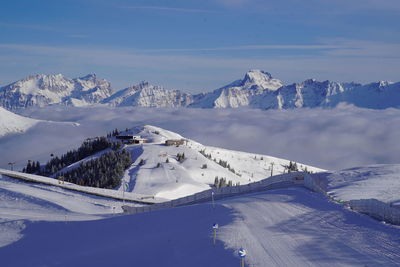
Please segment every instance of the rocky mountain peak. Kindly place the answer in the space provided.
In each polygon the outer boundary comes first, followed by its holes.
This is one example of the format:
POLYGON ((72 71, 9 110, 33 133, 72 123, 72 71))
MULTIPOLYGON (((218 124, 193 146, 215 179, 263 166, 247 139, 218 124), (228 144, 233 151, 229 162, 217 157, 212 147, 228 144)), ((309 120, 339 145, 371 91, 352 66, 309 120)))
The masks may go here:
POLYGON ((262 70, 253 69, 253 70, 248 71, 245 75, 244 79, 242 81, 240 85, 244 87, 243 89, 254 89, 273 90, 273 91, 283 86, 283 82, 277 79, 274 79, 270 73, 262 70))

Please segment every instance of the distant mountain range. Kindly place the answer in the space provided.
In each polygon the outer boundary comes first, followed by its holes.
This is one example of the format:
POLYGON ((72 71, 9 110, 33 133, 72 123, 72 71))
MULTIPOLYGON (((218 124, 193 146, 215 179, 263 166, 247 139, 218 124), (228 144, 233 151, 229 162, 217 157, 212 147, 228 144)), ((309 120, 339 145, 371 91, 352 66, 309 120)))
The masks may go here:
POLYGON ((400 109, 400 82, 395 83, 384 81, 363 85, 356 83, 342 83, 330 81, 319 82, 314 79, 310 79, 303 82, 286 85, 280 80, 273 78, 270 73, 259 70, 251 70, 245 74, 244 78, 234 81, 228 85, 210 92, 193 95, 177 90, 170 90, 144 82, 118 91, 114 93, 110 83, 103 79, 99 79, 94 73, 83 77, 72 79, 67 78, 60 74, 54 75, 34 75, 0 88, 0 106, 10 110, 35 106, 42 107, 48 105, 59 105, 84 106, 98 104, 117 106, 166 107, 213 108, 234 108, 245 107, 261 109, 284 109, 326 107, 333 107, 343 102, 364 108, 381 109, 392 107, 400 109))

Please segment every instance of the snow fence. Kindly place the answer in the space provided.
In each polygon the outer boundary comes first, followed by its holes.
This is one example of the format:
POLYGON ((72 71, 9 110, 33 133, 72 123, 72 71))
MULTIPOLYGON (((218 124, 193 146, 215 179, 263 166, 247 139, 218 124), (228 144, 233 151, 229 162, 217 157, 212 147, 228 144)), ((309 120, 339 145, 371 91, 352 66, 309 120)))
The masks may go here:
MULTIPOLYGON (((217 189, 211 189, 178 199, 143 207, 122 206, 124 212, 132 214, 168 208, 194 204, 213 201, 211 199, 217 200, 239 195, 263 191, 281 188, 285 188, 295 186, 301 186, 313 191, 327 195, 327 193, 324 189, 318 176, 305 173, 296 173, 298 172, 280 175, 267 178, 260 181, 241 186, 225 187, 217 189)), ((375 199, 362 199, 360 200, 350 200, 349 203, 350 207, 355 211, 366 214, 374 218, 394 224, 400 225, 400 208, 387 203, 385 203, 375 199)))
POLYGON ((215 189, 211 189, 188 196, 173 200, 148 206, 139 207, 123 206, 124 212, 132 214, 168 208, 188 205, 213 201, 211 199, 217 200, 239 195, 281 188, 285 188, 295 186, 304 186, 314 191, 318 191, 319 189, 316 182, 312 182, 313 178, 309 175, 304 173, 296 173, 298 172, 280 175, 267 178, 260 181, 239 186, 226 187, 215 189), (307 181, 308 186, 305 185, 305 181, 307 181))
POLYGON ((303 186, 315 192, 317 192, 322 193, 326 195, 327 194, 325 190, 323 188, 320 180, 317 176, 308 174, 304 174, 304 182, 303 186))
MULTIPOLYGON (((361 199, 357 200, 351 200, 347 202, 351 209, 357 212, 369 215, 370 217, 393 224, 400 225, 400 207, 392 205, 393 204, 383 202, 376 199, 361 199)), ((325 191, 322 185, 318 176, 305 175, 304 186, 309 189, 313 191, 322 193, 327 195, 326 189, 325 191)))
POLYGON ((392 205, 389 203, 385 203, 376 199, 361 199, 359 200, 350 200, 349 203, 350 207, 354 210, 361 213, 366 214, 376 219, 394 224, 400 225, 400 208, 392 205))

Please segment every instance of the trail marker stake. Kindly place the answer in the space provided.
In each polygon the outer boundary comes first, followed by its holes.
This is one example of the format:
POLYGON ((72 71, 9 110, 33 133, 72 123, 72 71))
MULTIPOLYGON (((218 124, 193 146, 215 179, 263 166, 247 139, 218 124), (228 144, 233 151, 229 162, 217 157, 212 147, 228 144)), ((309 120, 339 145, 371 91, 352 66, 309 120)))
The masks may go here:
POLYGON ((246 254, 247 254, 245 249, 244 248, 240 248, 238 252, 239 257, 241 260, 241 267, 244 267, 245 265, 245 260, 246 254))
POLYGON ((212 227, 213 229, 213 243, 215 247, 216 241, 216 237, 217 231, 219 227, 220 226, 216 223, 214 223, 212 227))
POLYGON ((125 205, 125 199, 124 195, 125 193, 125 189, 128 189, 128 183, 125 181, 123 181, 123 186, 122 184, 123 190, 122 196, 123 200, 123 205, 125 205))
POLYGON ((213 208, 215 209, 214 195, 214 194, 213 190, 211 193, 212 201, 213 208))

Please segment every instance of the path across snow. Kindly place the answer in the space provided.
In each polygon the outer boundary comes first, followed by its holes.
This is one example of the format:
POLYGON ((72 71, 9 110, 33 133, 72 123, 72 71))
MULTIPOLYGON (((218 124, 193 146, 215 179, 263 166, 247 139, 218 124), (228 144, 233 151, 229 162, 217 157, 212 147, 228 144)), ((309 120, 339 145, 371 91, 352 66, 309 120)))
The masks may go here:
POLYGON ((288 188, 253 194, 217 201, 215 210, 210 202, 201 204, 94 221, 65 223, 57 222, 44 222, 28 223, 22 232, 23 238, 16 242, 0 249, 1 266, 94 266, 228 266, 239 265, 239 259, 234 255, 242 245, 247 251, 246 265, 254 266, 397 266, 400 261, 400 232, 398 228, 383 224, 368 217, 351 211, 340 205, 329 201, 323 195, 300 188, 288 188), (220 227, 217 238, 223 242, 225 249, 218 242, 216 248, 212 244, 212 223, 218 223, 220 227), (23 250, 25 257, 18 257, 23 250))

